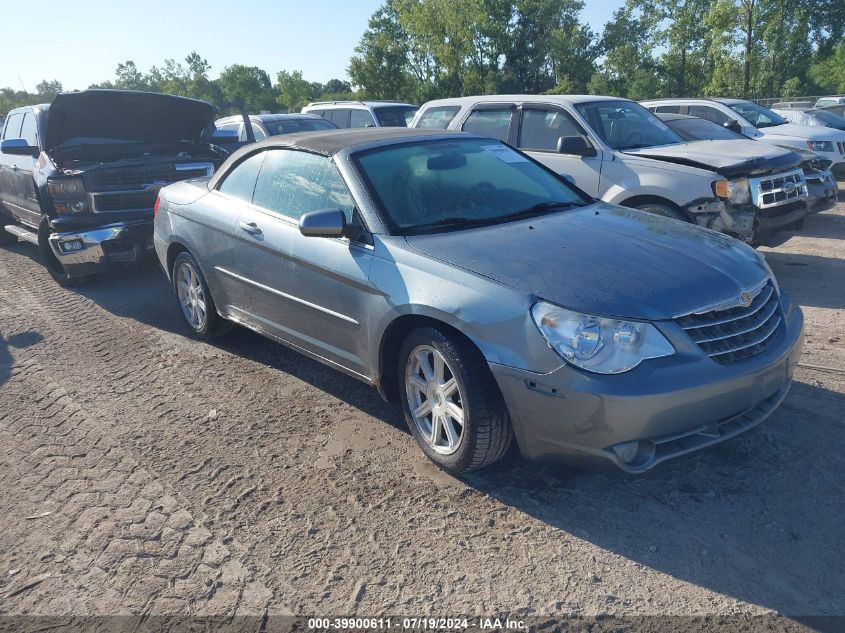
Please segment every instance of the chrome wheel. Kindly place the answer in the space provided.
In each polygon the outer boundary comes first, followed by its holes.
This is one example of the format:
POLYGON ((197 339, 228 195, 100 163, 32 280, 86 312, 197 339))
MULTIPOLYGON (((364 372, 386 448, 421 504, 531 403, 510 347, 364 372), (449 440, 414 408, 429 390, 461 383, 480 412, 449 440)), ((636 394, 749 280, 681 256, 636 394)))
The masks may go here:
POLYGON ((202 330, 206 323, 207 318, 206 305, 206 299, 202 282, 198 274, 190 263, 182 261, 177 270, 176 283, 179 302, 185 319, 194 330, 202 330))
POLYGON ((408 404, 412 418, 425 442, 435 451, 442 454, 451 454, 458 450, 463 438, 464 424, 464 414, 463 401, 455 375, 443 356, 431 346, 422 345, 415 348, 409 356, 405 371, 405 385, 408 404))

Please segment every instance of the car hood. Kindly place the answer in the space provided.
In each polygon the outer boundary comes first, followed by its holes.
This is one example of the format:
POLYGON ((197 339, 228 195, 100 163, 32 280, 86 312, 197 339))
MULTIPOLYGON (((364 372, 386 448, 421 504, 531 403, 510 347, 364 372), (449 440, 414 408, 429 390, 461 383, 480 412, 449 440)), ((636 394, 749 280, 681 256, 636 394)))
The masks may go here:
POLYGON ((825 141, 826 140, 845 141, 845 131, 827 127, 786 124, 770 127, 760 128, 758 130, 764 138, 774 137, 774 143, 779 136, 825 141))
POLYGON ((512 223, 444 233, 410 236, 405 239, 411 247, 429 256, 570 309, 595 315, 650 320, 665 320, 732 297, 766 277, 768 273, 752 248, 734 239, 693 225, 634 210, 600 203, 585 207, 512 223))
POLYGON ((90 138, 140 141, 156 143, 175 143, 181 141, 198 141, 203 130, 215 118, 215 107, 204 101, 162 94, 119 90, 87 90, 80 92, 58 94, 50 105, 45 135, 45 149, 49 151, 74 138, 90 138))
POLYGON ((735 140, 701 140, 662 146, 625 150, 625 154, 707 169, 728 177, 769 173, 792 168, 800 164, 802 158, 789 150, 772 146, 762 146, 758 141, 737 139, 735 140))

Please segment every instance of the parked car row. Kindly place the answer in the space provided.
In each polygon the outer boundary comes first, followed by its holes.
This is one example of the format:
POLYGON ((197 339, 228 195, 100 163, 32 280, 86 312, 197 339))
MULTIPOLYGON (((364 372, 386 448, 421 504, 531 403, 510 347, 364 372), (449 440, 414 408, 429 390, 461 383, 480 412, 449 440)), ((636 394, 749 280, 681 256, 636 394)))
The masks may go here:
MULTIPOLYGON (((64 286, 153 250, 170 281, 185 323, 199 339, 221 335, 235 322, 371 385, 404 410, 409 429, 427 456, 443 468, 459 474, 495 463, 514 441, 525 458, 601 462, 634 473, 734 436, 765 420, 785 397, 801 352, 803 315, 779 287, 764 258, 751 248, 831 202, 830 157, 809 151, 815 128, 778 135, 788 149, 753 138, 689 115, 690 104, 659 116, 634 101, 609 97, 504 95, 437 100, 417 107, 396 102, 328 102, 308 105, 301 114, 224 117, 204 101, 147 93, 94 90, 58 96, 51 104, 10 111, 0 146, 0 210, 6 218, 4 240, 36 243, 52 276, 64 286)), ((748 119, 747 105, 715 102, 748 119)))
POLYGON ((432 101, 422 106, 411 125, 421 128, 440 128, 473 132, 508 142, 561 174, 571 177, 579 188, 604 201, 698 224, 730 235, 751 244, 767 243, 782 229, 799 226, 811 208, 822 208, 815 199, 808 205, 810 194, 802 166, 803 159, 797 152, 744 138, 698 140, 685 138, 637 102, 609 97, 560 95, 501 95, 432 101))

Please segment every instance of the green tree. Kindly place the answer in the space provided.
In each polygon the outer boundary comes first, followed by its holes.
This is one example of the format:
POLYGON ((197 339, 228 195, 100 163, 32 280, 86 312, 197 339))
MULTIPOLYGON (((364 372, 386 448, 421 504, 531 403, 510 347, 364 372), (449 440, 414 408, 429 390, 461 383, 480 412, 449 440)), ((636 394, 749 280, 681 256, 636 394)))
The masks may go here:
POLYGON ((353 85, 360 90, 362 97, 378 99, 408 99, 412 93, 411 85, 413 81, 408 60, 410 52, 408 37, 399 23, 397 5, 397 0, 387 0, 384 5, 373 14, 349 64, 347 71, 353 85))
POLYGON ((302 72, 298 70, 291 72, 282 70, 277 73, 276 98, 277 103, 290 112, 298 112, 313 98, 312 85, 303 78, 302 72))
POLYGON ((238 63, 225 67, 216 83, 221 94, 222 99, 230 102, 243 101, 244 105, 248 112, 255 113, 265 110, 272 110, 276 107, 271 79, 267 72, 256 66, 245 66, 238 63))
POLYGON ((137 67, 134 61, 128 60, 118 65, 116 71, 116 80, 113 87, 124 89, 139 90, 145 90, 149 88, 144 79, 143 75, 137 67))
POLYGON ((62 83, 57 80, 50 81, 44 80, 36 85, 36 92, 40 100, 46 102, 52 101, 54 97, 63 91, 62 83))

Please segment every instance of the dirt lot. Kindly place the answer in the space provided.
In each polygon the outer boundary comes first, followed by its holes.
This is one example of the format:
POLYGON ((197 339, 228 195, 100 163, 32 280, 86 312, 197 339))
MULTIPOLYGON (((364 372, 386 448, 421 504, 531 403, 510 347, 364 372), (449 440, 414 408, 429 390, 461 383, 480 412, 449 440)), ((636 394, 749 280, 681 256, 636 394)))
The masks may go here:
POLYGON ((438 471, 421 456, 397 411, 364 385, 241 329, 214 345, 188 339, 166 282, 154 264, 132 274, 113 274, 81 288, 65 290, 51 282, 32 247, 24 244, 0 250, 0 614, 207 614, 434 615, 507 613, 522 617, 610 614, 749 615, 776 612, 797 616, 845 614, 845 522, 842 517, 845 470, 845 203, 837 209, 810 218, 803 232, 766 254, 784 289, 804 307, 807 322, 804 363, 838 369, 840 373, 803 368, 783 406, 761 427, 721 446, 669 464, 638 478, 611 477, 515 462, 459 481, 438 471))

